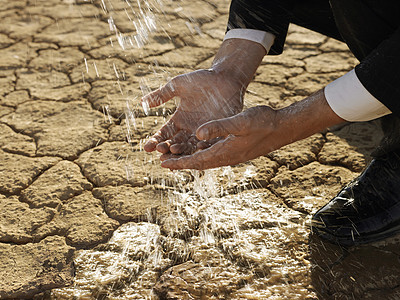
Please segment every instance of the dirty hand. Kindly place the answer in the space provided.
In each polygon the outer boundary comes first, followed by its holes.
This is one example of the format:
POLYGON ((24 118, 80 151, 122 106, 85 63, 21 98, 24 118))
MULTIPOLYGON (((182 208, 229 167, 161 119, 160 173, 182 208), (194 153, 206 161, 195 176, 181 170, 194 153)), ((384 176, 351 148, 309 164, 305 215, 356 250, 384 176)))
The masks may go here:
POLYGON ((195 149, 198 141, 194 134, 197 128, 201 125, 211 120, 219 119, 234 115, 238 113, 242 110, 243 104, 242 93, 244 93, 244 89, 241 83, 230 79, 212 70, 199 70, 187 74, 178 76, 169 81, 166 85, 144 97, 143 100, 151 107, 157 106, 175 97, 180 97, 180 102, 175 112, 164 126, 145 144, 144 149, 149 152, 157 149, 161 153, 185 154, 192 153, 195 149))
POLYGON ((206 140, 222 137, 224 138, 206 149, 187 156, 178 156, 171 154, 161 155, 162 167, 172 169, 196 169, 200 170, 236 164, 247 161, 266 154, 283 146, 311 135, 327 127, 344 122, 345 121, 335 114, 327 103, 322 90, 303 100, 281 110, 275 110, 266 106, 260 106, 254 107, 232 117, 211 121, 201 126, 196 133, 199 139, 206 140))
POLYGON ((175 112, 168 121, 144 146, 144 150, 148 152, 156 150, 164 154, 191 154, 198 148, 203 148, 214 141, 202 142, 198 143, 195 133, 198 127, 209 121, 229 117, 241 112, 243 107, 243 95, 257 68, 266 52, 260 44, 250 41, 239 39, 228 39, 223 42, 214 60, 210 69, 205 69, 178 76, 169 81, 165 86, 143 97, 143 101, 150 107, 155 107, 175 97, 180 98, 180 102, 175 112))
POLYGON ((202 140, 210 140, 219 137, 224 137, 209 148, 197 152, 192 155, 179 157, 169 154, 161 155, 162 167, 173 169, 207 169, 221 166, 234 165, 257 157, 266 154, 280 146, 278 136, 275 129, 276 115, 276 111, 266 106, 257 106, 231 117, 209 122, 200 127, 197 131, 198 138, 202 140))

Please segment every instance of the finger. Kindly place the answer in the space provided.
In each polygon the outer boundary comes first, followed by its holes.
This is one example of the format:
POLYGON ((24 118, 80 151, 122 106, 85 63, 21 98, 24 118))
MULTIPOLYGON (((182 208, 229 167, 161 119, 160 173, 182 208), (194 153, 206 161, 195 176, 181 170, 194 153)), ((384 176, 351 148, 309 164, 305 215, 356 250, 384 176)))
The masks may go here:
POLYGON ((176 126, 174 125, 173 121, 169 120, 166 124, 161 127, 159 131, 152 136, 146 143, 144 146, 144 150, 147 152, 151 152, 155 150, 158 144, 159 144, 168 140, 174 136, 176 134, 177 130, 176 126))
POLYGON ((158 145, 159 141, 156 137, 155 138, 154 136, 150 138, 144 145, 144 150, 147 152, 151 152, 155 150, 157 145, 158 145))
POLYGON ((204 141, 199 141, 196 146, 196 147, 198 150, 202 150, 208 148, 217 142, 223 139, 223 137, 218 137, 213 139, 204 141))
POLYGON ((202 150, 207 148, 211 146, 211 145, 212 144, 207 141, 200 141, 197 145, 197 149, 202 150))
POLYGON ((158 106, 166 102, 176 96, 176 90, 174 87, 175 82, 173 78, 166 84, 162 87, 146 95, 142 98, 142 102, 145 102, 150 108, 158 106))
POLYGON ((164 161, 168 159, 178 158, 182 156, 181 155, 177 155, 170 153, 166 153, 168 154, 162 154, 160 157, 160 161, 164 161))
POLYGON ((151 152, 155 150, 159 144, 164 142, 167 137, 163 136, 160 132, 158 132, 150 138, 145 144, 144 146, 144 150, 147 152, 151 152))
POLYGON ((221 137, 225 137, 231 134, 238 134, 242 131, 243 123, 243 119, 240 113, 234 116, 227 118, 211 121, 208 122, 199 127, 196 132, 196 136, 201 140, 210 140, 214 138, 221 137))
POLYGON ((187 151, 190 146, 189 144, 185 143, 178 143, 180 144, 175 144, 170 147, 170 152, 174 154, 181 154, 187 151))
POLYGON ((239 161, 236 161, 238 156, 233 149, 236 147, 232 147, 234 143, 233 139, 221 141, 215 144, 211 147, 207 149, 197 152, 192 155, 185 156, 179 157, 173 157, 166 159, 162 162, 161 166, 172 170, 183 169, 194 169, 201 170, 219 167, 239 163, 239 161))
POLYGON ((196 137, 196 136, 185 131, 185 134, 182 134, 180 137, 173 140, 174 143, 170 145, 170 149, 171 153, 176 154, 191 154, 196 151, 199 140, 196 137))
MULTIPOLYGON (((170 139, 166 141, 160 143, 156 146, 156 150, 164 154, 170 152, 172 146, 177 144, 181 144, 188 141, 190 136, 191 135, 187 132, 182 130, 183 131, 180 131, 170 139)), ((180 154, 181 153, 173 152, 176 154, 180 154)))
POLYGON ((162 142, 156 145, 156 150, 159 152, 164 154, 170 152, 170 140, 164 142, 162 142))
POLYGON ((197 149, 197 143, 194 144, 186 142, 185 143, 175 144, 170 147, 171 154, 172 153, 178 155, 186 155, 194 153, 197 149))

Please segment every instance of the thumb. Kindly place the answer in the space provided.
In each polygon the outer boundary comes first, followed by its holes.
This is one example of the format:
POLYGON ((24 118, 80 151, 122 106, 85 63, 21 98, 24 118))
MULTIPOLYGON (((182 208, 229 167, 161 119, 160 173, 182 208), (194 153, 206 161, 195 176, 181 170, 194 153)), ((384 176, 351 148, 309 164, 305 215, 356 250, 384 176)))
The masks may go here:
POLYGON ((176 91, 174 87, 174 81, 172 78, 172 80, 162 87, 142 97, 142 102, 146 103, 150 108, 158 106, 166 102, 176 96, 176 91))
POLYGON ((240 134, 242 130, 242 118, 241 114, 240 114, 227 118, 211 121, 204 124, 197 129, 196 134, 197 138, 201 140, 208 140, 219 137, 224 137, 230 134, 240 134))

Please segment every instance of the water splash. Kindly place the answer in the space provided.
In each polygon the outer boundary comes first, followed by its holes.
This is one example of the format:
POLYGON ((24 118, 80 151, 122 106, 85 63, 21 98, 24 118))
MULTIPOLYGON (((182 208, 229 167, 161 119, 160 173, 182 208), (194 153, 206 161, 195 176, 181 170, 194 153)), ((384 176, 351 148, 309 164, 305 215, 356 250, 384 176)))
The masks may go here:
MULTIPOLYGON (((156 171, 149 166, 160 163, 151 157, 143 157, 144 160, 132 162, 132 157, 128 155, 117 159, 123 162, 128 182, 135 177, 138 170, 146 170, 143 180, 150 184, 156 184, 163 190, 171 188, 160 210, 165 210, 162 224, 154 224, 158 221, 150 210, 146 212, 148 223, 128 223, 121 226, 113 235, 110 241, 99 250, 80 250, 76 259, 77 267, 77 276, 74 287, 57 292, 84 298, 89 298, 94 296, 113 297, 117 300, 117 295, 132 296, 132 299, 152 299, 152 288, 159 277, 159 273, 174 265, 179 260, 185 261, 205 249, 224 254, 233 261, 238 261, 238 265, 245 266, 249 272, 263 272, 268 269, 264 261, 286 262, 287 257, 281 257, 269 249, 274 249, 273 244, 266 241, 276 239, 280 234, 283 238, 290 235, 273 227, 275 233, 267 228, 278 223, 289 228, 287 220, 283 215, 273 215, 269 206, 261 201, 265 195, 260 192, 240 193, 249 188, 248 181, 257 175, 255 168, 250 166, 238 174, 230 167, 202 172, 197 171, 191 172, 192 182, 188 184, 184 172, 175 172, 168 178, 160 178, 160 170, 156 171), (178 249, 165 248, 166 241, 173 241, 178 249), (227 195, 233 192, 238 194, 227 195)), ((125 1, 124 14, 131 24, 136 34, 123 33, 119 30, 114 13, 112 2, 101 0, 101 8, 108 17, 109 30, 114 34, 119 45, 123 51, 143 47, 157 28, 157 22, 149 1, 138 1, 138 9, 134 10, 129 0, 125 1)), ((134 103, 138 103, 138 98, 128 95, 121 85, 121 81, 126 79, 114 63, 109 67, 114 74, 120 93, 126 101, 124 126, 128 142, 133 145, 135 141, 134 135, 138 126, 134 103)), ((139 86, 144 96, 151 91, 151 83, 145 78, 140 78, 139 86)), ((191 32, 201 34, 200 28, 191 24, 195 22, 185 22, 191 32)), ((142 109, 147 116, 150 112, 148 103, 142 102, 142 109)), ((103 106, 104 114, 110 122, 109 105, 103 106)), ((96 63, 93 63, 96 74, 100 78, 96 63)), ((86 74, 90 69, 85 57, 86 74)), ((152 1, 154 5, 161 6, 161 1, 152 1)), ((204 265, 214 261, 204 259, 204 265)), ((210 274, 216 271, 210 267, 210 274)), ((208 97, 215 97, 212 92, 208 97)))
POLYGON ((122 50, 128 50, 134 48, 142 48, 149 40, 151 33, 155 32, 157 28, 157 19, 154 13, 152 12, 154 8, 161 8, 162 2, 158 1, 154 1, 153 2, 137 0, 137 8, 132 6, 130 1, 123 1, 126 5, 124 12, 127 18, 132 23, 132 27, 135 31, 135 34, 129 34, 121 32, 118 28, 118 24, 115 23, 114 13, 112 10, 108 10, 105 5, 103 0, 102 1, 103 12, 110 17, 108 17, 108 21, 110 32, 114 33, 117 41, 122 50))

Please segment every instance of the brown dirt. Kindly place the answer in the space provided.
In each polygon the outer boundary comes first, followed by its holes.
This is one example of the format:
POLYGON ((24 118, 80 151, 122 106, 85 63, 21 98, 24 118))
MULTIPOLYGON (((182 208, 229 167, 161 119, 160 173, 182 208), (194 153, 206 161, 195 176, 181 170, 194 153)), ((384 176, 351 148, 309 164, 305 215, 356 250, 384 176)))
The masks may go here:
MULTIPOLYGON (((141 149, 144 140, 160 126, 174 109, 174 100, 145 116, 139 104, 142 95, 166 82, 171 77, 197 68, 208 67, 223 37, 227 17, 228 1, 217 0, 177 1, 150 1, 157 28, 142 48, 121 50, 107 20, 112 15, 119 31, 128 36, 137 33, 127 14, 140 11, 134 1, 128 11, 125 1, 105 1, 109 11, 104 11, 101 1, 16 0, 4 2, 0 8, 0 187, 0 298, 73 299, 267 299, 386 299, 399 297, 398 238, 346 251, 327 244, 311 236, 307 225, 311 214, 324 204, 363 169, 382 134, 377 121, 350 125, 320 133, 247 163, 205 172, 170 172, 159 167, 157 156, 144 153, 141 149), (127 111, 135 115, 135 125, 127 115, 127 111)), ((246 94, 246 107, 262 104, 278 108, 288 105, 317 90, 354 67, 358 63, 342 43, 291 25, 284 56, 265 58, 246 94)))

